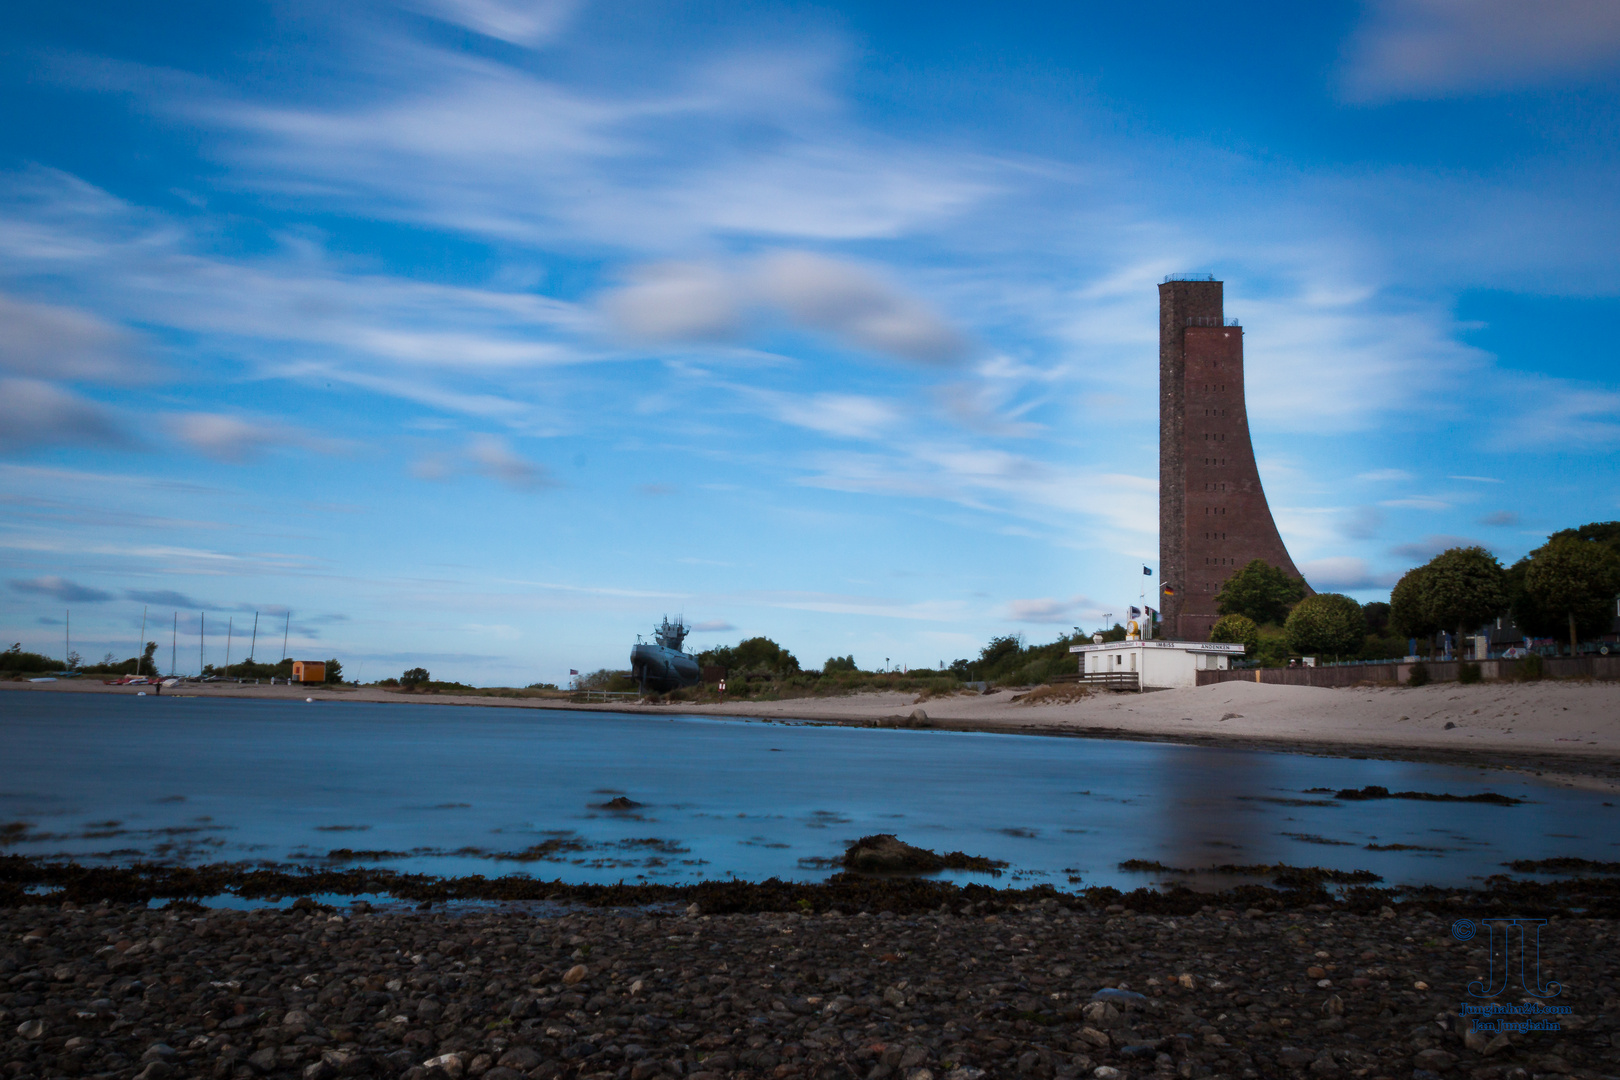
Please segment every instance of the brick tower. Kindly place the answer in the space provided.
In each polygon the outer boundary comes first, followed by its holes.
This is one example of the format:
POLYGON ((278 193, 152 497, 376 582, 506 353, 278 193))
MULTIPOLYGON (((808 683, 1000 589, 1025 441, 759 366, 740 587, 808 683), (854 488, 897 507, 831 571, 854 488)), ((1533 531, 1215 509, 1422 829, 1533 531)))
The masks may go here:
POLYGON ((1160 285, 1160 540, 1161 610, 1166 638, 1205 641, 1217 617, 1215 597, 1227 578, 1255 558, 1300 577, 1273 522, 1254 458, 1245 409, 1242 328, 1223 319, 1223 283, 1210 277, 1173 276, 1160 285))

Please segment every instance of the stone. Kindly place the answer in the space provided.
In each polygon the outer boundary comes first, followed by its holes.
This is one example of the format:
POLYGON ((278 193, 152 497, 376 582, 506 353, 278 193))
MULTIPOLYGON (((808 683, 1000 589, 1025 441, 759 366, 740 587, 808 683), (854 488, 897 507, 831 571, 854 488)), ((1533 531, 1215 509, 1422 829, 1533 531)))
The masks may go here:
POLYGON ((1093 1027, 1088 1026, 1081 1029, 1078 1036, 1081 1040, 1094 1047, 1105 1048, 1111 1044, 1111 1040, 1108 1034, 1093 1027))
POLYGON ((1447 1072, 1452 1068, 1456 1060, 1455 1056, 1437 1047, 1432 1047, 1418 1052, 1413 1059, 1415 1068, 1427 1069, 1439 1073, 1447 1072))
POLYGON ((263 1074, 267 1074, 275 1070, 277 1066, 277 1050, 273 1047, 267 1047, 248 1056, 247 1063, 254 1071, 263 1074))
POLYGON ((433 1057, 422 1062, 423 1067, 429 1070, 440 1069, 453 1080, 459 1080, 464 1075, 465 1065, 462 1055, 458 1053, 448 1053, 433 1057))
POLYGON ((588 978, 590 973, 587 965, 579 964, 567 969, 561 980, 568 985, 578 984, 588 978))
POLYGON ((23 1022, 17 1026, 16 1033, 26 1039, 38 1039, 44 1035, 45 1027, 43 1021, 36 1019, 23 1022))
POLYGON ((526 1073, 539 1066, 544 1059, 536 1050, 528 1046, 516 1046, 509 1049, 498 1058, 497 1065, 503 1067, 526 1073))

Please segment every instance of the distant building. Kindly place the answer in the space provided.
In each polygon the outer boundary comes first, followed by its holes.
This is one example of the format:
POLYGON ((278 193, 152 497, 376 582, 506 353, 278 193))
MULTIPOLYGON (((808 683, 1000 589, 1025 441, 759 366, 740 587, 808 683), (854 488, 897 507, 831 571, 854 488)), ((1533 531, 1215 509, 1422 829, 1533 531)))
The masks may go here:
POLYGON ((1249 433, 1245 400, 1242 328, 1223 316, 1223 283, 1208 276, 1177 275, 1160 284, 1160 554, 1162 633, 1166 638, 1205 642, 1217 617, 1214 598, 1230 575, 1256 558, 1301 578, 1276 528, 1260 480, 1249 433))
POLYGON ((321 683, 325 681, 326 673, 326 662, 314 661, 294 661, 293 668, 292 681, 299 683, 321 683))

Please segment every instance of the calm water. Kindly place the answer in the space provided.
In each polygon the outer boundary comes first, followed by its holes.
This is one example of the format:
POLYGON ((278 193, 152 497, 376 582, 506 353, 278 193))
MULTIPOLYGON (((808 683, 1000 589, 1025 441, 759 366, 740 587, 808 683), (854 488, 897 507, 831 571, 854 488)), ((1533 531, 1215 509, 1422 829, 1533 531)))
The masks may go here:
POLYGON ((121 862, 138 858, 190 862, 253 860, 328 865, 333 851, 388 852, 372 864, 448 875, 521 873, 584 882, 693 880, 720 877, 821 879, 849 840, 886 831, 923 847, 997 857, 1012 865, 1000 882, 1138 886, 1163 875, 1123 874, 1116 865, 1134 857, 1185 867, 1271 862, 1372 870, 1393 883, 1460 884, 1501 870, 1505 860, 1569 855, 1620 860, 1620 816, 1610 796, 1563 790, 1528 779, 1464 768, 1115 741, 881 730, 508 709, 0 693, 0 821, 28 824, 7 834, 5 851, 121 862), (1305 789, 1367 786, 1462 794, 1491 790, 1531 800, 1514 807, 1398 801, 1339 803, 1305 789), (643 806, 628 813, 601 807, 621 793, 643 806), (1414 844, 1429 851, 1368 851, 1371 844, 1414 844), (546 858, 527 862, 504 857, 538 847, 546 858))

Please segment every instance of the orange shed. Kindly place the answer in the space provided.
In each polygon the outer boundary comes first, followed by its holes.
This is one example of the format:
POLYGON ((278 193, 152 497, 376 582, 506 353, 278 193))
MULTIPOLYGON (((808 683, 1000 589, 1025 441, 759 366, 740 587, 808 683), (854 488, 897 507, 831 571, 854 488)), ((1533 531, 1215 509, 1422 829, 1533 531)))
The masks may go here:
POLYGON ((294 661, 292 681, 300 683, 321 683, 325 681, 326 669, 326 662, 312 661, 294 661))

